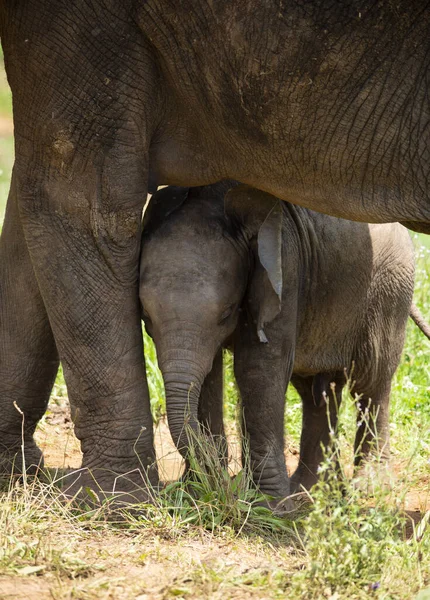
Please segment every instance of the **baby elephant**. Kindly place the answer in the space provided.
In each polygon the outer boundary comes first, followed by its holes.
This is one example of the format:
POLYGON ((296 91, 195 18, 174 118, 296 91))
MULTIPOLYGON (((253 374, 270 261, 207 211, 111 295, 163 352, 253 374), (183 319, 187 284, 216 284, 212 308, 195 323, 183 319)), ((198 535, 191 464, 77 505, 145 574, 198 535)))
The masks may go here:
POLYGON ((354 393, 360 395, 356 438, 357 462, 368 453, 376 438, 379 452, 386 458, 389 452, 388 412, 391 380, 400 360, 412 298, 414 279, 414 251, 407 229, 398 224, 371 225, 338 219, 283 202, 270 195, 245 186, 224 182, 200 188, 163 188, 152 197, 145 215, 140 268, 140 297, 146 329, 154 339, 165 384, 168 422, 174 441, 185 457, 188 443, 185 422, 197 430, 199 420, 216 435, 223 436, 222 411, 222 346, 233 347, 235 374, 243 405, 243 417, 250 448, 252 476, 263 492, 280 499, 303 486, 308 489, 316 482, 323 446, 329 444, 328 401, 331 424, 334 428, 346 371, 353 366, 354 393), (290 380, 299 392, 303 403, 303 425, 300 447, 300 464, 290 483, 284 457, 284 398, 290 380), (362 418, 365 410, 372 416, 368 426, 362 418))

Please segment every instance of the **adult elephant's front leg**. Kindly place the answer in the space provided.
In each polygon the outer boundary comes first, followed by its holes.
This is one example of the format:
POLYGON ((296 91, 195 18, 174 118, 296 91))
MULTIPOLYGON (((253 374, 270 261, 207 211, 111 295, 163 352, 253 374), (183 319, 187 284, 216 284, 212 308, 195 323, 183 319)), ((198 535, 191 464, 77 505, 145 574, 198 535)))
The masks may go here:
POLYGON ((252 326, 241 326, 239 339, 235 344, 235 374, 242 401, 245 438, 249 444, 250 465, 254 482, 264 493, 274 497, 276 502, 290 495, 290 482, 287 471, 284 454, 284 417, 285 395, 293 364, 293 345, 283 342, 279 325, 275 323, 266 332, 270 343, 264 344, 259 342, 252 326))
POLYGON ((145 372, 138 300, 137 275, 142 206, 146 197, 142 175, 134 185, 130 180, 134 168, 128 169, 129 179, 117 173, 115 163, 108 166, 107 158, 103 164, 76 172, 68 179, 59 176, 41 186, 36 182, 21 184, 20 205, 25 235, 64 369, 76 432, 83 452, 83 471, 69 491, 74 493, 82 486, 88 486, 107 494, 122 492, 132 495, 128 499, 146 499, 143 489, 148 475, 153 482, 157 481, 152 424, 145 372), (29 188, 33 192, 31 198, 24 194, 29 188))
MULTIPOLYGON (((84 470, 76 486, 87 486, 110 493, 116 491, 134 492, 145 483, 145 471, 155 460, 152 425, 145 373, 137 287, 142 208, 146 198, 150 143, 161 116, 159 72, 152 55, 152 47, 138 27, 133 2, 82 3, 79 12, 71 2, 50 2, 36 11, 32 3, 6 3, 0 12, 0 30, 8 79, 13 95, 16 157, 14 170, 22 225, 35 274, 64 369, 76 434, 82 445, 84 470)), ((156 469, 149 475, 157 480, 156 469)))
POLYGON ((46 409, 50 393, 58 367, 58 355, 48 318, 34 273, 27 247, 18 210, 16 188, 16 177, 13 176, 0 243, 0 472, 8 476, 11 472, 20 473, 25 467, 30 473, 43 465, 42 454, 33 439, 35 428, 46 409))

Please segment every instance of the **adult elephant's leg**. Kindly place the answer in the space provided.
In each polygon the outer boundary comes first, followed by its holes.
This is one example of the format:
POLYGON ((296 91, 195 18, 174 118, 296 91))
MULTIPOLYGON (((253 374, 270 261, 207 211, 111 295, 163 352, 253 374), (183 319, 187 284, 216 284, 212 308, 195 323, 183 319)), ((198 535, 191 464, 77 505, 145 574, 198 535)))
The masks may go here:
POLYGON ((16 179, 13 175, 0 244, 0 471, 5 474, 22 471, 24 458, 26 470, 33 471, 43 464, 41 452, 32 439, 37 423, 45 411, 58 367, 58 354, 45 308, 34 273, 26 243, 18 210, 16 188, 16 179), (24 456, 21 447, 22 442, 24 446, 24 456))
MULTIPOLYGON (((38 186, 36 181, 29 187, 35 195, 29 198, 21 191, 29 188, 27 184, 21 188, 20 205, 24 230, 37 278, 47 310, 64 370, 76 433, 83 452, 82 474, 70 489, 71 493, 86 485, 106 493, 127 492, 139 500, 146 497, 140 490, 146 482, 147 470, 155 462, 152 421, 145 372, 138 300, 138 259, 141 225, 141 210, 146 197, 145 188, 127 204, 129 188, 120 189, 118 182, 128 180, 105 163, 90 173, 95 179, 79 173, 74 175, 72 188, 68 179, 58 179, 53 185, 38 186), (121 202, 115 202, 112 196, 116 192, 121 193, 121 202), (112 204, 105 206, 104 190, 112 204)), ((156 467, 152 467, 148 473, 153 482, 157 480, 156 467)), ((128 172, 131 179, 133 172, 132 167, 128 172)))
POLYGON ((78 484, 96 488, 92 476, 106 493, 118 490, 132 491, 143 482, 140 473, 154 462, 153 435, 144 364, 138 298, 138 265, 142 208, 146 199, 150 143, 161 116, 161 87, 152 47, 137 26, 133 2, 82 3, 78 12, 71 2, 50 2, 37 9, 30 3, 8 3, 0 13, 0 29, 7 73, 13 96, 16 152, 15 170, 19 210, 30 256, 64 369, 77 437, 81 440, 84 472, 78 484))
POLYGON ((324 457, 324 449, 328 448, 332 434, 336 430, 338 414, 342 397, 342 391, 344 383, 344 375, 340 373, 332 377, 326 374, 317 375, 319 385, 316 385, 315 377, 303 377, 293 376, 292 382, 301 397, 303 410, 299 465, 292 477, 291 483, 293 492, 299 491, 302 487, 308 490, 318 481, 318 469, 324 457), (332 381, 336 387, 331 388, 332 381))
POLYGON ((212 439, 218 449, 221 461, 226 467, 228 463, 228 450, 223 419, 223 352, 221 348, 216 355, 213 364, 212 369, 205 379, 201 391, 198 410, 199 423, 203 426, 203 432, 208 434, 212 439))
POLYGON ((279 325, 275 319, 270 328, 266 328, 266 333, 270 342, 266 344, 260 343, 256 337, 254 328, 249 325, 242 326, 235 342, 235 374, 242 401, 245 443, 245 456, 247 451, 246 444, 249 443, 250 465, 254 482, 265 493, 277 499, 286 498, 290 493, 290 482, 287 471, 284 454, 284 411, 286 390, 292 371, 294 347, 283 340, 279 325))

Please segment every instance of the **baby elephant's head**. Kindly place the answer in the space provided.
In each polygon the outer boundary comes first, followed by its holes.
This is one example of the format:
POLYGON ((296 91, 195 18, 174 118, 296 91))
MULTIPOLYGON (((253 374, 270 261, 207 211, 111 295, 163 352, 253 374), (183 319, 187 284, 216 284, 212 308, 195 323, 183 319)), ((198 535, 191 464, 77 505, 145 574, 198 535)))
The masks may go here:
MULTIPOLYGON (((257 192, 265 201, 253 203, 254 189, 236 187, 225 195, 228 187, 223 183, 201 188, 164 188, 153 196, 145 213, 140 266, 140 297, 143 319, 149 334, 153 337, 165 383, 169 423, 174 439, 178 444, 184 425, 184 407, 197 407, 201 387, 206 376, 210 371, 216 353, 236 329, 243 302, 255 280, 261 289, 259 293, 252 292, 253 304, 261 304, 254 312, 260 339, 264 341, 263 327, 279 310, 282 281, 280 256, 281 238, 281 220, 279 203, 273 197, 257 192)), ((192 417, 198 414, 191 409, 192 417)))

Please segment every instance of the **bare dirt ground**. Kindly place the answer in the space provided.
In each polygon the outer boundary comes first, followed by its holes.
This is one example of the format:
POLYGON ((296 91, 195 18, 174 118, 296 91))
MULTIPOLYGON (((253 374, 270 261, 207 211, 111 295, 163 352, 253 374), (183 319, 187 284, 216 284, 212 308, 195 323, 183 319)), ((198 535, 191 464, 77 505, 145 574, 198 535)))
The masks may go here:
POLYGON ((87 543, 81 540, 81 547, 74 547, 74 554, 88 564, 87 573, 81 573, 79 577, 63 577, 59 574, 50 572, 30 577, 22 576, 0 577, 0 599, 5 600, 41 600, 47 598, 62 599, 75 598, 82 599, 93 598, 123 600, 159 600, 171 598, 207 598, 220 599, 229 598, 241 600, 273 597, 263 592, 256 593, 250 586, 256 577, 281 569, 285 565, 284 550, 272 552, 269 558, 263 545, 248 548, 245 544, 219 540, 215 543, 212 537, 197 539, 163 539, 156 536, 150 538, 140 535, 110 535, 105 532, 99 534, 92 532, 87 543), (229 584, 223 580, 228 572, 229 584), (191 582, 194 592, 190 589, 191 582))
POLYGON ((14 128, 13 127, 13 121, 10 117, 0 116, 0 137, 9 136, 13 135, 14 128))
MULTIPOLYGON (((268 560, 263 549, 248 549, 229 542, 213 544, 212 540, 181 541, 168 543, 158 540, 121 538, 117 535, 111 537, 104 535, 91 541, 91 551, 94 557, 93 573, 82 579, 67 581, 51 573, 38 577, 0 577, 0 599, 5 600, 41 600, 49 598, 60 599, 82 599, 93 598, 123 600, 162 600, 172 598, 197 598, 246 600, 256 598, 271 598, 273 594, 262 591, 256 593, 251 587, 255 577, 261 573, 263 577, 272 571, 279 570, 285 562, 280 553, 276 560, 268 560), (222 579, 227 572, 234 583, 226 585, 222 579), (190 590, 191 581, 195 590, 196 580, 200 580, 197 594, 190 590)), ((90 557, 87 551, 86 560, 90 557)))
POLYGON ((131 536, 109 535, 105 532, 101 535, 93 534, 82 555, 86 563, 92 561, 87 572, 78 577, 63 577, 56 573, 42 573, 38 576, 27 577, 23 576, 0 577, 0 599, 5 600, 41 600, 46 598, 63 599, 76 598, 84 600, 88 598, 124 600, 162 600, 170 598, 206 598, 221 599, 228 598, 244 600, 255 598, 271 598, 271 594, 256 592, 250 586, 255 578, 283 568, 285 563, 282 551, 269 558, 263 547, 248 548, 243 544, 218 541, 214 543, 213 538, 190 540, 163 540, 158 538, 148 539, 142 536, 131 536), (229 576, 229 584, 222 580, 227 572, 229 576))

